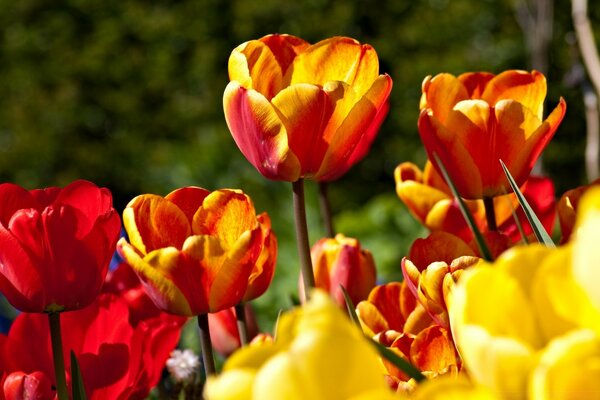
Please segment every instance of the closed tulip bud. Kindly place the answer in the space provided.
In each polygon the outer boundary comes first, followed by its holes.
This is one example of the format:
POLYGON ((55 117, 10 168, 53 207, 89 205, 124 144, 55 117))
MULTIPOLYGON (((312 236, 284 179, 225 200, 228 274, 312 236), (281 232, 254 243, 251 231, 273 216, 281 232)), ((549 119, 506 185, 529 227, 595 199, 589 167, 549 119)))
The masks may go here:
POLYGON ((232 51, 228 65, 230 81, 224 92, 223 102, 226 121, 237 145, 246 158, 261 174, 270 179, 294 182, 301 178, 328 181, 336 179, 366 155, 389 108, 388 99, 392 86, 392 79, 387 75, 379 75, 379 64, 377 54, 373 48, 346 37, 333 37, 312 45, 297 37, 276 34, 243 43, 232 51))
POLYGON ((30 374, 27 374, 23 372, 14 372, 7 376, 4 382, 4 398, 7 400, 54 400, 55 394, 51 387, 51 380, 42 372, 37 371, 30 374))
MULTIPOLYGON (((333 238, 324 238, 320 240, 312 247, 311 254, 315 279, 315 286, 328 292, 337 304, 344 307, 345 301, 340 285, 344 287, 355 305, 368 297, 369 293, 376 283, 376 270, 372 254, 367 249, 362 249, 358 240, 346 237, 342 234, 338 234, 333 238)), ((299 290, 303 298, 303 286, 299 283, 299 290)))

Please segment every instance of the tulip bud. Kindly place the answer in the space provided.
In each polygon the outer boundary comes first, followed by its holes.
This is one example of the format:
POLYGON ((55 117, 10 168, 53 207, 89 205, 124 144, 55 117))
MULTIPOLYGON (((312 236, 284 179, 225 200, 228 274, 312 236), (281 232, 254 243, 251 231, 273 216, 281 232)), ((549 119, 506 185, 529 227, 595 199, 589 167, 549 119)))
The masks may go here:
POLYGON ((11 373, 6 379, 3 387, 5 400, 50 400, 54 398, 54 394, 51 388, 51 383, 47 376, 42 372, 38 371, 28 374, 19 371, 11 373))
MULTIPOLYGON (((345 307, 344 297, 340 286, 344 287, 355 305, 368 297, 369 293, 376 283, 376 269, 372 255, 367 249, 361 249, 360 243, 355 238, 348 238, 341 234, 337 234, 334 238, 323 238, 314 245, 311 252, 316 287, 326 290, 338 305, 345 307)), ((301 298, 304 297, 302 285, 299 285, 301 298)))

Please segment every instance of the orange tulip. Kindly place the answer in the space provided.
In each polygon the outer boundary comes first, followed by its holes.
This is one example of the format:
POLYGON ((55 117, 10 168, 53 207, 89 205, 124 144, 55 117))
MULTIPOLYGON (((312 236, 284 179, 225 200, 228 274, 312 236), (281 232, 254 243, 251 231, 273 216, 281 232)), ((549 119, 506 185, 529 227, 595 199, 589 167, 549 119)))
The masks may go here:
POLYGON ((229 74, 231 81, 225 89, 223 102, 226 121, 236 143, 244 155, 259 172, 270 179, 294 182, 301 178, 309 178, 319 181, 330 181, 338 178, 366 154, 388 110, 388 98, 392 85, 391 77, 380 74, 377 54, 372 47, 344 37, 334 37, 311 45, 298 37, 274 34, 244 43, 233 50, 229 60, 229 74))
MULTIPOLYGON (((333 238, 324 238, 320 240, 312 247, 311 254, 315 279, 315 286, 328 292, 335 302, 345 308, 345 300, 340 285, 345 288, 353 304, 357 304, 368 297, 369 293, 376 283, 376 271, 373 256, 367 249, 362 249, 357 239, 346 237, 340 233, 333 238)), ((304 298, 302 279, 299 283, 300 296, 304 298)))
MULTIPOLYGON (((405 162, 397 166, 394 172, 397 194, 414 217, 432 232, 443 231, 451 233, 468 242, 473 241, 473 235, 464 218, 449 188, 429 160, 422 171, 416 164, 405 162)), ((547 231, 551 232, 554 225, 555 215, 554 186, 549 178, 531 176, 520 189, 536 214, 540 219, 547 231)), ((513 217, 511 209, 515 210, 526 235, 530 235, 532 230, 521 208, 515 195, 511 194, 494 197, 494 208, 499 231, 509 236, 512 242, 517 242, 521 240, 521 236, 513 217)), ((479 229, 484 233, 488 230, 483 201, 479 200, 465 200, 466 204, 474 218, 479 229)))
POLYGON ((600 185, 600 179, 597 179, 588 185, 581 186, 567 191, 562 195, 558 203, 557 208, 560 226, 561 228, 561 243, 566 243, 569 239, 574 228, 576 220, 576 214, 579 202, 584 193, 591 187, 600 185))
MULTIPOLYGON (((124 223, 131 242, 121 239, 118 244, 119 252, 138 274, 151 298, 160 309, 178 315, 191 316, 220 311, 240 303, 248 290, 249 281, 264 249, 273 245, 272 239, 263 233, 270 232, 267 216, 256 216, 252 202, 242 191, 225 189, 212 192, 196 187, 187 187, 173 191, 165 197, 149 194, 138 196, 129 203, 123 214, 124 223)), ((259 268, 272 275, 272 264, 266 263, 259 268)))
POLYGON ((447 73, 425 78, 422 89, 421 112, 418 123, 420 135, 431 161, 435 152, 445 166, 462 196, 469 199, 478 199, 510 193, 511 189, 499 162, 500 158, 504 162, 519 186, 526 181, 537 159, 555 132, 565 113, 566 104, 562 98, 547 119, 543 120, 543 104, 546 94, 546 79, 541 73, 510 70, 495 76, 489 73, 467 73, 456 77, 447 73))

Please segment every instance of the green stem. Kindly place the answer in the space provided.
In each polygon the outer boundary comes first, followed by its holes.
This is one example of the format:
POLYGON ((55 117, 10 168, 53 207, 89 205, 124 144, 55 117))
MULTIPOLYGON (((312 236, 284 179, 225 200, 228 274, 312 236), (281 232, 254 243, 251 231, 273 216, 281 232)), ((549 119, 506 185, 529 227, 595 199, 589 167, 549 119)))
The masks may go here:
POLYGON ((200 314, 197 318, 198 320, 199 332, 203 363, 206 377, 210 375, 214 375, 216 372, 212 345, 209 328, 208 314, 200 314))
POLYGON ((56 384, 57 396, 59 400, 69 400, 65 374, 65 368, 63 351, 60 318, 60 312, 52 312, 48 314, 51 338, 56 384))
POLYGON ((318 182, 319 196, 319 201, 321 213, 325 227, 326 233, 327 236, 333 238, 335 234, 331 212, 331 208, 328 195, 328 182, 318 182))
POLYGON ((245 309, 245 303, 241 303, 237 305, 236 304, 235 309, 238 332, 239 333, 240 341, 242 347, 246 346, 249 342, 249 338, 245 309))
POLYGON ((488 228, 489 231, 498 231, 496 220, 494 204, 494 197, 484 197, 483 200, 485 211, 488 228))
POLYGON ((293 191, 293 201, 296 231, 297 245, 301 266, 304 288, 304 292, 307 300, 310 296, 310 292, 315 286, 312 263, 309 244, 306 216, 303 179, 301 178, 297 181, 292 183, 293 191))

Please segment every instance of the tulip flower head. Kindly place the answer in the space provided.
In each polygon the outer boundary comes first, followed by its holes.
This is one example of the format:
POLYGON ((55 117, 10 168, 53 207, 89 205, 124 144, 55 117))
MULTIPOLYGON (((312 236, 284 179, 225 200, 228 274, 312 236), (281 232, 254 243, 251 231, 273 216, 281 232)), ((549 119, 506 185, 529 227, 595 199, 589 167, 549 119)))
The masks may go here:
POLYGON ((379 74, 379 64, 377 54, 373 48, 346 37, 333 37, 312 45, 297 37, 274 34, 244 43, 233 50, 229 60, 230 82, 225 90, 223 102, 226 121, 236 143, 244 155, 261 174, 270 179, 294 182, 301 178, 308 178, 320 181, 330 181, 339 178, 353 165, 365 156, 388 110, 388 99, 392 85, 391 77, 379 74))
POLYGON ((120 220, 118 214, 112 206, 112 196, 108 189, 98 187, 91 182, 78 180, 63 188, 54 187, 29 191, 10 183, 0 184, 0 273, 0 290, 14 307, 25 312, 55 312, 81 309, 93 302, 100 292, 120 232, 120 220))
POLYGON ((124 223, 131 243, 122 238, 118 244, 119 252, 137 273, 153 301, 160 309, 177 315, 192 316, 223 310, 241 302, 253 281, 258 283, 252 294, 263 294, 272 276, 274 263, 269 255, 262 257, 265 246, 271 251, 276 250, 267 216, 256 216, 251 199, 240 191, 224 189, 212 192, 196 187, 187 187, 173 191, 165 197, 149 194, 135 197, 124 210, 124 223), (259 278, 261 273, 269 274, 268 280, 259 278))
MULTIPOLYGON (((499 162, 503 161, 519 186, 526 181, 537 159, 555 132, 565 113, 566 104, 562 98, 547 119, 543 121, 543 104, 546 94, 546 79, 541 73, 510 70, 497 75, 486 73, 467 73, 456 77, 447 73, 425 78, 422 89, 421 112, 418 123, 419 131, 430 160, 434 160, 433 153, 438 155, 463 198, 478 199, 510 193, 511 189, 499 162)), ((439 165, 433 164, 440 171, 439 165)))

